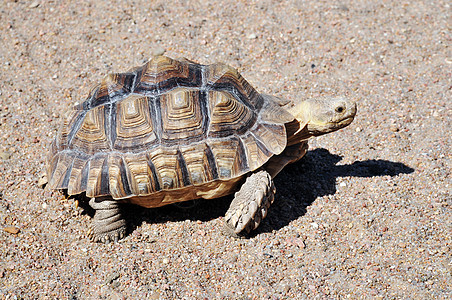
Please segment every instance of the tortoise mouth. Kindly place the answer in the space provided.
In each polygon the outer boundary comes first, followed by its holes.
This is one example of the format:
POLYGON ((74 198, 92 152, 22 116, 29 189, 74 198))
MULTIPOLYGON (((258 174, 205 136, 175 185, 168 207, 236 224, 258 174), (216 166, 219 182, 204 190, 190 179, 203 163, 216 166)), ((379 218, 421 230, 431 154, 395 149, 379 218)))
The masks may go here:
POLYGON ((327 125, 324 129, 325 133, 332 132, 343 128, 347 126, 353 122, 354 118, 354 116, 352 116, 340 120, 336 122, 331 122, 328 127, 327 125))
POLYGON ((335 124, 339 125, 337 126, 340 127, 346 126, 348 125, 354 120, 354 116, 350 116, 350 117, 343 119, 335 124))
POLYGON ((314 123, 312 122, 307 124, 307 129, 309 133, 313 136, 318 136, 336 131, 345 127, 349 125, 354 120, 354 116, 350 116, 350 117, 345 118, 335 122, 332 121, 324 123, 314 123))

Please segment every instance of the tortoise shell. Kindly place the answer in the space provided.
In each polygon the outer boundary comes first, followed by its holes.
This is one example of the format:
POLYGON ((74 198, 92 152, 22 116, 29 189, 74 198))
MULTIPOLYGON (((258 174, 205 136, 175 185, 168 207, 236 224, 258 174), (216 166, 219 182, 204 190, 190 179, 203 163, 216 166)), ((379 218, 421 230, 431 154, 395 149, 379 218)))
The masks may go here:
POLYGON ((286 113, 278 105, 263 97, 233 68, 224 64, 201 65, 185 59, 176 60, 163 56, 156 56, 145 64, 127 72, 108 75, 99 85, 94 88, 84 102, 76 105, 66 114, 61 129, 52 144, 47 160, 47 173, 50 189, 66 189, 69 195, 84 193, 89 197, 110 196, 115 199, 133 199, 135 203, 149 207, 198 198, 212 198, 231 193, 235 183, 247 173, 259 168, 273 156, 282 152, 286 146, 286 130, 280 115, 286 113))

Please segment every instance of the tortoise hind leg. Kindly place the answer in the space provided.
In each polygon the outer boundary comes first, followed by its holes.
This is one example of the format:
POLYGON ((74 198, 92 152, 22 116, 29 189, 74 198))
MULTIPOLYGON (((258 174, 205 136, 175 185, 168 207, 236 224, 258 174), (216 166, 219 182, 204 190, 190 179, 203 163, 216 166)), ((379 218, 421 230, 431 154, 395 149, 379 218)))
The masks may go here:
POLYGON ((93 226, 89 233, 90 239, 96 242, 100 242, 107 243, 114 240, 116 242, 124 237, 126 233, 126 221, 122 216, 119 202, 109 197, 107 198, 92 198, 89 202, 90 206, 95 209, 95 213, 93 222, 93 226))
POLYGON ((262 220, 266 217, 268 209, 274 200, 274 195, 276 191, 271 177, 269 173, 263 170, 262 170, 250 175, 235 196, 225 216, 225 233, 234 237, 246 236, 250 231, 256 229, 262 220))

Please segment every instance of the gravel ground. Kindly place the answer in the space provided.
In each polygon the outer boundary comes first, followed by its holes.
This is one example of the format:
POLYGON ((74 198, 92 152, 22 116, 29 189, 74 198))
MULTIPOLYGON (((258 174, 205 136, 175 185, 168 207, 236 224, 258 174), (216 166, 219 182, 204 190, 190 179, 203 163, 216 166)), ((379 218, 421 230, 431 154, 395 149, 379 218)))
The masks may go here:
POLYGON ((58 298, 63 299, 343 299, 452 299, 451 238, 452 234, 451 193, 451 7, 448 1, 221 1, 157 1, 44 1, 1 0, 0 5, 0 229, 0 299, 58 298), (174 206, 152 209, 128 208, 127 214, 134 231, 120 243, 105 245, 90 242, 85 235, 91 220, 90 212, 75 208, 75 200, 37 186, 48 147, 68 106, 86 96, 90 87, 108 73, 124 71, 147 60, 152 54, 163 53, 172 57, 183 56, 202 63, 225 62, 237 68, 258 91, 292 99, 329 95, 346 95, 358 102, 358 115, 353 124, 344 130, 312 140, 311 149, 303 160, 286 168, 276 179, 277 199, 259 230, 249 239, 236 240, 221 235, 222 218, 232 198, 195 202, 193 207, 184 209, 174 206))

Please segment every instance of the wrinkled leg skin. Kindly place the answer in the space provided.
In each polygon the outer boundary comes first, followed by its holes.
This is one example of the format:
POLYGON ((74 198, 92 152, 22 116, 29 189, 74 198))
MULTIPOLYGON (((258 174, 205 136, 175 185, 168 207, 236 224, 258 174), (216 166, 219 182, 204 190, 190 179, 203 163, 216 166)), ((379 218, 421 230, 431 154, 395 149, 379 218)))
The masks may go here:
POLYGON ((257 228, 263 219, 266 217, 268 209, 274 200, 274 195, 276 191, 272 178, 268 172, 261 170, 250 175, 235 196, 225 216, 225 228, 224 233, 230 236, 238 238, 247 236, 249 232, 257 228))
POLYGON ((286 149, 280 155, 274 156, 271 159, 264 167, 269 173, 273 178, 281 172, 284 167, 301 159, 307 152, 308 148, 308 144, 305 140, 303 142, 286 147, 286 149))
POLYGON ((116 242, 124 237, 126 233, 126 222, 121 213, 120 206, 121 204, 111 198, 92 198, 89 202, 90 206, 95 210, 93 225, 88 234, 88 235, 92 241, 106 243, 111 242, 116 242))

